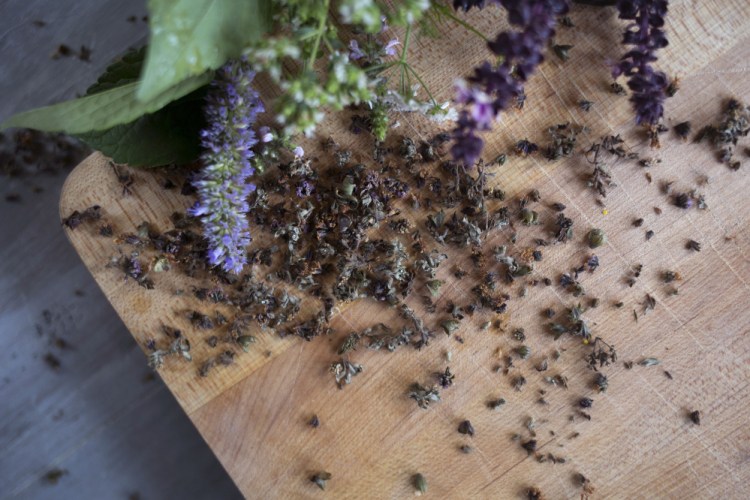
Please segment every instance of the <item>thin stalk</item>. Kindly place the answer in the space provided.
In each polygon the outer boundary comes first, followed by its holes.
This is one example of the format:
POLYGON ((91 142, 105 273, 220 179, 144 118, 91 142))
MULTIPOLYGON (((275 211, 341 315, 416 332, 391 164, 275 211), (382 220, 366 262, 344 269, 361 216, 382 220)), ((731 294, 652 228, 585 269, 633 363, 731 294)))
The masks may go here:
POLYGON ((400 63, 404 64, 406 60, 406 56, 410 40, 411 28, 411 24, 408 24, 406 29, 403 48, 402 53, 401 51, 400 63))
POLYGON ((432 7, 438 11, 443 15, 450 19, 454 22, 460 25, 470 32, 481 38, 484 42, 490 42, 490 39, 485 35, 465 21, 459 18, 452 13, 449 7, 441 4, 433 3, 432 7))
POLYGON ((370 72, 384 71, 398 64, 400 64, 400 61, 391 61, 387 63, 383 63, 376 65, 371 66, 365 68, 365 71, 370 72))
POLYGON ((437 102, 433 96, 424 82, 415 70, 409 65, 405 63, 406 68, 416 77, 417 81, 421 84, 434 106, 438 106, 437 102))
POLYGON ((319 47, 321 39, 325 30, 328 13, 330 2, 330 0, 325 0, 324 3, 323 15, 319 19, 318 28, 317 28, 312 50, 308 62, 308 68, 311 69, 316 61, 319 47))

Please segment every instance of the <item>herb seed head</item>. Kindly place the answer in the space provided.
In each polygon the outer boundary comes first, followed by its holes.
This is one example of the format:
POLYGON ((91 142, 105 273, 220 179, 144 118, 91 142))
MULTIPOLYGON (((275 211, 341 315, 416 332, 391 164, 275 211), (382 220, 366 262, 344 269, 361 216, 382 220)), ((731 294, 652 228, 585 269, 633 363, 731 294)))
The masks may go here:
POLYGON ((427 482, 425 477, 421 473, 417 473, 412 476, 412 483, 416 491, 421 495, 426 493, 428 488, 427 487, 427 482))
POLYGON ((701 244, 698 242, 694 240, 690 239, 686 244, 686 248, 689 250, 695 251, 697 252, 701 251, 701 244))
POLYGON ((677 136, 685 142, 687 142, 688 136, 691 131, 691 124, 689 121, 685 121, 678 124, 674 126, 674 130, 677 136))
POLYGON ((593 249, 597 248, 601 246, 606 243, 606 236, 603 230, 596 228, 591 230, 588 234, 587 238, 589 247, 593 249))
POLYGON ((691 421, 696 425, 701 425, 701 417, 700 412, 699 410, 695 410, 691 412, 690 412, 689 416, 691 421))
POLYGON ((458 428, 458 432, 469 436, 472 437, 475 435, 475 430, 473 426, 469 420, 464 420, 459 424, 458 428))
POLYGON ((327 483, 327 481, 331 479, 332 475, 328 472, 323 471, 315 474, 310 478, 311 482, 317 485, 321 490, 325 490, 327 483))

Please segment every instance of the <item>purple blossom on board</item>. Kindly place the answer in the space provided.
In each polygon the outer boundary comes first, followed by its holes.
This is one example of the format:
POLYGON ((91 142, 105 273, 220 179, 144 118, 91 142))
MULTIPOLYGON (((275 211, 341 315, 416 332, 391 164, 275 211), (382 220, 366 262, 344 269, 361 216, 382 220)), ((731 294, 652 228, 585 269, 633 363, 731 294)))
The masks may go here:
MULTIPOLYGON (((521 29, 499 33, 496 38, 488 43, 489 48, 502 61, 494 65, 486 61, 476 68, 467 81, 459 83, 457 101, 464 104, 453 133, 454 144, 451 149, 452 157, 467 167, 473 166, 479 158, 485 143, 477 133, 489 129, 499 113, 523 95, 523 85, 543 60, 543 52, 554 32, 557 17, 566 13, 568 9, 568 0, 494 0, 507 9, 510 24, 521 29)), ((472 7, 483 8, 485 1, 454 1, 454 8, 468 10, 472 7)))
POLYGON ((668 76, 660 71, 656 71, 651 64, 657 60, 656 51, 667 46, 668 42, 663 27, 668 8, 668 0, 618 0, 619 18, 632 21, 627 27, 623 36, 623 43, 632 47, 611 70, 614 78, 624 74, 628 79, 628 86, 632 92, 630 100, 633 106, 638 124, 651 125, 657 124, 663 115, 663 105, 666 97, 665 92, 669 84, 668 76))
POLYGON ((396 47, 401 44, 400 43, 398 39, 394 38, 389 41, 384 47, 384 54, 389 56, 393 56, 397 55, 397 52, 396 47))
POLYGON ((349 44, 349 50, 350 48, 349 57, 350 60, 357 60, 361 59, 365 57, 365 53, 361 49, 359 45, 357 40, 352 39, 349 44))
POLYGON ((206 99, 204 110, 207 126, 201 133, 202 154, 201 159, 204 166, 193 182, 198 192, 198 201, 189 211, 192 216, 200 217, 208 244, 208 260, 211 265, 220 267, 227 272, 240 273, 247 260, 246 246, 251 242, 247 213, 249 209, 247 197, 256 187, 247 180, 255 173, 250 161, 253 156, 252 148, 258 142, 253 127, 257 117, 264 109, 257 92, 250 86, 255 75, 245 61, 233 61, 218 70, 206 99))
POLYGON ((388 30, 389 26, 387 22, 387 16, 383 15, 381 17, 381 28, 379 32, 381 34, 388 30))
POLYGON ((303 179, 302 181, 298 183, 296 189, 296 193, 297 197, 303 198, 310 196, 314 192, 315 188, 314 184, 307 179, 303 179))

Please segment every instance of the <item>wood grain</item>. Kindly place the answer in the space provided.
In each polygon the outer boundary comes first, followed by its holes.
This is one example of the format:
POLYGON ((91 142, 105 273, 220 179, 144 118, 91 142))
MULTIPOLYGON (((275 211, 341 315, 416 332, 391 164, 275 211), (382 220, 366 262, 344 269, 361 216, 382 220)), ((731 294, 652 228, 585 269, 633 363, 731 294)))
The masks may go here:
MULTIPOLYGON (((494 171, 494 181, 512 197, 536 187, 546 200, 563 202, 577 223, 577 242, 590 227, 602 227, 609 243, 597 252, 603 266, 585 280, 588 297, 600 297, 602 306, 588 312, 596 333, 616 345, 621 361, 653 357, 663 360, 656 368, 611 366, 609 392, 594 396, 593 421, 573 417, 576 400, 591 392, 592 373, 583 364, 584 347, 570 339, 551 340, 538 313, 544 308, 571 305, 574 299, 556 287, 530 287, 527 299, 513 299, 503 320, 506 331, 479 332, 477 319, 464 322, 457 333, 465 342, 443 337, 422 351, 356 352, 353 356, 366 370, 340 392, 327 371, 342 335, 385 319, 393 313, 375 303, 361 303, 342 309, 332 323, 338 335, 309 343, 262 333, 256 346, 231 367, 202 380, 189 363, 170 363, 159 373, 245 495, 254 498, 312 497, 320 492, 308 481, 309 474, 325 469, 333 474, 328 493, 343 498, 411 496, 410 476, 418 470, 428 478, 430 496, 454 498, 509 498, 535 484, 551 498, 573 498, 581 493, 573 478, 578 471, 592 480, 599 498, 745 498, 750 494, 749 365, 748 259, 747 176, 718 165, 706 145, 685 144, 665 134, 661 150, 651 152, 633 129, 628 99, 610 94, 606 59, 614 56, 622 27, 612 11, 575 8, 571 14, 579 29, 559 31, 558 42, 574 44, 569 62, 547 61, 527 88, 528 102, 524 113, 507 113, 501 126, 488 135, 487 159, 524 137, 543 143, 546 126, 568 121, 590 128, 589 140, 619 132, 638 153, 656 155, 663 161, 649 170, 654 183, 647 182, 643 167, 624 161, 611 167, 618 186, 607 197, 605 214, 582 179, 590 167, 579 157, 553 163, 516 157, 494 171), (522 392, 513 391, 509 377, 493 371, 498 349, 507 352, 515 345, 507 332, 518 325, 524 327, 534 356, 521 371, 529 382, 522 392), (450 351, 457 384, 443 392, 443 400, 425 412, 404 395, 412 381, 425 382, 445 365, 444 351, 450 351), (703 188, 710 209, 684 211, 672 205, 660 191, 662 181, 674 181, 674 189, 689 190, 705 175, 710 180, 703 188), (567 458, 564 465, 539 464, 510 439, 533 416, 540 450, 567 458), (563 360, 551 365, 549 374, 560 373, 569 379, 567 391, 546 385, 530 365, 559 348, 563 360), (658 276, 665 270, 680 271, 679 296, 669 297, 658 276), (644 265, 643 275, 631 289, 622 279, 637 262, 644 265), (456 426, 468 417, 478 432, 473 439, 457 434, 456 426), (643 316, 641 304, 648 292, 658 300, 655 310, 643 316), (500 411, 487 410, 485 401, 501 396, 509 402, 500 411), (701 427, 690 424, 686 413, 699 408, 704 418, 701 427), (700 254, 684 249, 688 237, 702 242, 700 254), (590 114, 575 107, 582 97, 595 102, 590 114), (315 413, 322 426, 315 430, 304 424, 315 413), (468 456, 457 451, 466 442, 475 448, 468 456), (632 228, 631 220, 644 217, 644 228, 632 228), (651 241, 644 240, 646 228, 657 233, 651 241), (537 403, 542 388, 549 406, 537 403), (619 300, 626 304, 621 310, 610 306, 619 300)), ((696 125, 714 122, 726 97, 750 98, 746 64, 750 56, 748 6, 744 1, 673 2, 668 29, 671 43, 662 59, 668 72, 681 75, 682 89, 667 105, 667 125, 688 119, 696 125)), ((174 294, 195 284, 171 272, 157 277, 155 290, 140 288, 106 265, 118 251, 110 241, 83 229, 68 233, 72 243, 136 339, 143 345, 164 323, 186 328, 197 358, 208 352, 199 333, 190 330, 183 313, 197 302, 174 294)), ((192 201, 160 186, 162 175, 138 171, 134 196, 124 198, 105 158, 94 154, 71 174, 62 193, 61 214, 99 203, 118 231, 132 231, 144 219, 164 230, 171 212, 185 209, 192 201)), ((418 40, 413 56, 415 66, 439 97, 449 99, 453 79, 485 57, 475 39, 457 29, 446 29, 439 40, 418 40)), ((591 253, 579 243, 545 249, 540 274, 554 279, 591 253)), ((372 147, 367 138, 346 133, 346 124, 338 114, 321 125, 321 138, 330 135, 365 159, 372 147)), ((437 127, 418 116, 399 115, 396 132, 415 137, 433 135, 437 127)), ((471 286, 454 280, 440 297, 438 308, 451 300, 463 303, 471 286)), ((473 13, 470 19, 488 34, 500 27, 500 14, 473 13)), ((508 230, 491 238, 487 245, 508 243, 508 230)), ((323 158, 314 141, 305 150, 323 158)), ((541 208, 542 219, 553 219, 553 210, 541 208)), ((408 215, 420 224, 424 213, 408 215)), ((449 265, 438 276, 448 278, 449 265)))

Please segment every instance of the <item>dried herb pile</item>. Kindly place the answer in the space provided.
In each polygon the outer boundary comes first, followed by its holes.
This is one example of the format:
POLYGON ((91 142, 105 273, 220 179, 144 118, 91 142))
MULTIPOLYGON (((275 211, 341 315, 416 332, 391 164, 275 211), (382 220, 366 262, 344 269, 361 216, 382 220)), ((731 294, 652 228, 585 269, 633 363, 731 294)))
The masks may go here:
MULTIPOLYGON (((511 389, 529 392, 531 382, 541 381, 537 403, 547 405, 547 391, 569 386, 558 362, 562 351, 539 357, 527 343, 526 329, 507 324, 506 313, 532 289, 551 287, 569 304, 566 308, 540 308, 540 321, 551 340, 569 336, 585 347, 582 362, 590 368, 589 394, 581 394, 571 409, 570 419, 591 420, 596 407, 596 395, 611 389, 607 371, 618 359, 615 342, 586 317, 596 307, 624 307, 624 302, 604 303, 586 291, 586 281, 604 263, 594 252, 608 243, 604 230, 574 222, 561 200, 543 198, 537 190, 511 197, 502 190, 502 164, 533 154, 547 162, 578 155, 577 168, 591 173, 580 178, 600 203, 615 186, 608 171, 613 162, 630 162, 633 169, 653 167, 654 160, 633 154, 619 135, 592 139, 590 131, 562 123, 548 128, 549 144, 537 145, 524 139, 495 162, 468 170, 447 159, 448 136, 440 133, 425 141, 400 136, 386 145, 377 142, 371 155, 358 155, 327 139, 318 158, 293 158, 266 173, 249 199, 252 226, 262 234, 248 252, 249 270, 238 276, 207 266, 207 245, 193 216, 173 213, 171 229, 161 232, 144 222, 134 233, 120 233, 107 221, 106 210, 95 207, 71 214, 64 222, 71 230, 81 226, 115 240, 120 251, 109 263, 126 278, 148 289, 159 286, 159 273, 172 272, 191 279, 195 286, 178 292, 195 296, 197 307, 182 313, 184 324, 155 331, 146 345, 152 367, 172 364, 174 359, 194 360, 190 342, 206 342, 210 355, 195 359, 197 375, 204 377, 235 363, 243 351, 252 350, 258 335, 298 336, 308 341, 322 335, 337 335, 330 368, 334 384, 341 389, 367 375, 366 367, 353 359, 358 348, 391 352, 404 348, 425 349, 449 336, 458 342, 491 329, 508 337, 513 347, 501 353, 493 370, 507 375, 511 389), (356 332, 334 332, 330 324, 336 309, 360 300, 376 301, 398 313, 399 321, 375 324, 356 332), (587 256, 566 261, 564 270, 546 267, 546 256, 567 244, 572 249, 567 253, 587 256), (471 293, 457 302, 449 290, 458 285, 471 293)), ((418 374, 403 394, 423 410, 439 403, 459 375, 451 371, 449 355, 444 371, 418 374)), ((739 138, 747 134, 746 108, 732 101, 710 135, 733 159, 739 138)), ((513 438, 520 448, 541 463, 562 464, 568 460, 554 451, 540 451, 537 433, 540 423, 531 418, 513 438)), ((667 183, 662 190, 665 198, 681 209, 706 209, 705 197, 694 189, 680 192, 667 183)), ((677 294, 682 275, 666 269, 659 274, 667 296, 677 294)), ((648 294, 632 309, 634 321, 658 306, 657 298, 648 294)), ((644 266, 635 263, 622 280, 631 288, 639 279, 644 266)), ((624 361, 625 368, 659 366, 658 358, 624 361)), ((500 411, 507 403, 506 398, 488 394, 487 410, 500 411)), ((467 418, 456 429, 466 440, 479 432, 467 418)), ((322 471, 310 480, 323 489, 333 475, 322 471)), ((590 480, 579 474, 582 496, 594 491, 590 480)), ((413 480, 417 491, 426 492, 427 479, 418 473, 413 480)), ((138 188, 117 169, 117 177, 129 190, 138 188)), ((690 239, 684 248, 700 252, 700 242, 690 239)), ((699 409, 685 417, 699 425, 699 409)), ((464 442, 459 451, 471 454, 472 446, 464 442)), ((643 227, 643 218, 632 221, 635 228, 643 227)), ((317 416, 310 421, 313 428, 322 424, 317 416)), ((187 180, 183 194, 193 196, 187 180)), ((177 189, 170 180, 164 188, 177 189)))

